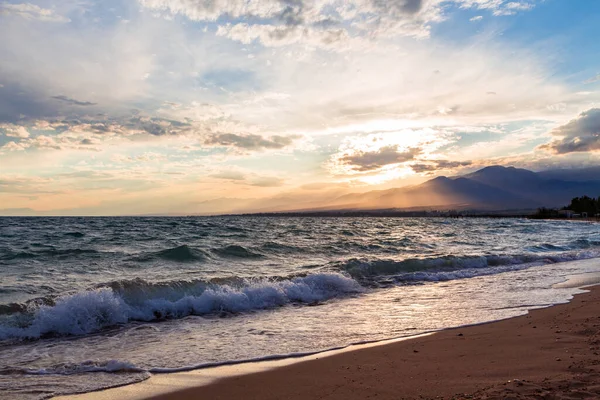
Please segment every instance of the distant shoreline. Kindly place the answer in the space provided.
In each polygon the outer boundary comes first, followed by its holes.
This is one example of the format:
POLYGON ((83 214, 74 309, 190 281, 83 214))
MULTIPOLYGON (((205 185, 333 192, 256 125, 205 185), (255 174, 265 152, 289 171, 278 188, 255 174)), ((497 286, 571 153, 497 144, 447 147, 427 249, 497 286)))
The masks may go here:
POLYGON ((364 217, 379 218, 448 218, 453 219, 472 218, 481 219, 485 218, 498 219, 521 219, 544 220, 576 221, 587 222, 600 222, 600 218, 596 217, 576 218, 554 217, 536 217, 533 212, 521 212, 517 213, 500 211, 496 213, 490 212, 485 213, 475 211, 467 213, 452 213, 420 211, 382 211, 378 210, 368 211, 327 211, 305 212, 279 212, 257 213, 231 213, 227 214, 195 215, 117 215, 42 215, 38 216, 18 215, 0 215, 0 219, 7 218, 29 218, 33 219, 40 218, 214 218, 225 217, 248 218, 256 217, 271 218, 356 218, 364 217))
POLYGON ((321 217, 325 218, 350 217, 373 217, 377 218, 382 217, 405 218, 530 218, 532 214, 521 213, 509 214, 496 214, 492 213, 478 214, 441 214, 414 212, 406 212, 352 211, 345 212, 341 211, 331 212, 286 212, 264 213, 239 213, 217 214, 204 215, 200 214, 187 215, 187 214, 178 215, 174 214, 168 215, 41 215, 37 216, 23 215, 12 215, 0 216, 0 219, 5 218, 29 218, 33 219, 40 218, 187 218, 192 218, 196 217, 203 218, 234 217, 271 217, 276 218, 295 217, 321 217))

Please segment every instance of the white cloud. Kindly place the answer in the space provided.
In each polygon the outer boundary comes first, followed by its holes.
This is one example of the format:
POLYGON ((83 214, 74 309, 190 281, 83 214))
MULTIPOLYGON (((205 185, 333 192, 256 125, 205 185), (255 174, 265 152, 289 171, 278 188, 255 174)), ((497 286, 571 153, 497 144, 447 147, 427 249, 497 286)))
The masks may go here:
POLYGON ((7 137, 24 138, 28 138, 30 135, 28 131, 25 127, 17 125, 11 124, 0 124, 0 131, 4 131, 4 132, 7 137))
POLYGON ((31 20, 36 20, 48 22, 60 22, 65 23, 71 21, 67 18, 57 14, 54 10, 42 8, 36 5, 28 3, 15 4, 4 2, 0 4, 0 16, 16 16, 31 20))
POLYGON ((220 17, 225 15, 233 19, 244 17, 272 18, 283 12, 285 8, 285 2, 276 0, 249 1, 245 0, 219 0, 211 1, 179 0, 139 0, 140 4, 143 6, 156 11, 164 11, 173 14, 181 14, 193 20, 204 21, 215 21, 220 17))
POLYGON ((532 9, 535 7, 535 3, 543 0, 512 1, 507 0, 455 0, 462 8, 472 8, 492 11, 493 15, 498 16, 502 16, 513 15, 520 11, 527 11, 532 9))
POLYGON ((443 19, 440 1, 406 0, 357 0, 347 1, 333 0, 311 1, 292 1, 270 0, 256 2, 240 0, 230 1, 202 2, 187 0, 139 0, 142 6, 155 11, 159 11, 175 15, 182 15, 194 21, 219 22, 218 34, 243 43, 250 43, 256 39, 266 46, 281 46, 299 42, 318 47, 339 48, 348 47, 348 41, 361 41, 358 39, 395 36, 425 37, 429 35, 429 24, 443 19), (240 22, 240 20, 249 20, 254 22, 240 22))
POLYGON ((477 16, 470 18, 470 21, 473 22, 481 21, 483 18, 484 17, 480 15, 478 16, 477 16))
POLYGON ((600 74, 597 74, 597 75, 586 80, 582 83, 588 84, 593 83, 600 81, 600 74))

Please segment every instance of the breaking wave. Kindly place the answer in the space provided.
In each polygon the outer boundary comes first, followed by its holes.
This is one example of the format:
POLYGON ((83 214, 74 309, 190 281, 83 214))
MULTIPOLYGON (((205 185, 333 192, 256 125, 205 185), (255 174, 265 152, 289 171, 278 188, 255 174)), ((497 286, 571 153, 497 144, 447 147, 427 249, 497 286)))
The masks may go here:
POLYGON ((532 266, 600 257, 600 249, 587 250, 548 254, 495 255, 479 256, 448 256, 429 258, 415 258, 398 261, 381 259, 374 260, 352 259, 339 264, 338 268, 361 282, 385 283, 396 282, 413 282, 417 281, 432 282, 469 278, 477 276, 489 275, 528 268, 532 266))
POLYGON ((42 305, 33 312, 24 326, 0 325, 0 340, 13 338, 34 339, 51 335, 84 335, 132 321, 152 321, 166 319, 182 318, 191 315, 204 315, 218 313, 237 313, 279 307, 291 303, 313 303, 364 291, 362 287, 355 281, 338 273, 309 275, 275 282, 266 280, 249 282, 242 286, 219 285, 209 284, 196 286, 198 293, 189 294, 189 289, 181 291, 175 300, 176 287, 171 289, 172 295, 166 298, 146 291, 147 297, 139 297, 144 291, 138 291, 136 297, 130 291, 105 287, 58 298, 53 305, 42 305))

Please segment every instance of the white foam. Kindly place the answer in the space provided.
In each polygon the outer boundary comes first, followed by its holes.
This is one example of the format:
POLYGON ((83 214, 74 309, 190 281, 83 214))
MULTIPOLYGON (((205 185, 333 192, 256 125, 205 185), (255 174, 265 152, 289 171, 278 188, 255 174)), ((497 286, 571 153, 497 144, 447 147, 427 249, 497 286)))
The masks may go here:
POLYGON ((294 302, 308 303, 327 300, 336 297, 363 291, 362 287, 355 281, 341 274, 317 274, 276 282, 266 280, 254 282, 238 288, 226 285, 216 285, 206 288, 200 295, 186 295, 175 301, 163 298, 149 298, 139 303, 129 305, 119 294, 108 288, 102 288, 59 298, 54 306, 41 306, 36 312, 30 324, 26 327, 0 326, 0 339, 17 338, 38 338, 47 334, 72 335, 82 335, 94 332, 106 327, 125 323, 132 320, 145 321, 168 318, 180 318, 190 315, 203 315, 216 312, 240 312, 278 307, 294 302))

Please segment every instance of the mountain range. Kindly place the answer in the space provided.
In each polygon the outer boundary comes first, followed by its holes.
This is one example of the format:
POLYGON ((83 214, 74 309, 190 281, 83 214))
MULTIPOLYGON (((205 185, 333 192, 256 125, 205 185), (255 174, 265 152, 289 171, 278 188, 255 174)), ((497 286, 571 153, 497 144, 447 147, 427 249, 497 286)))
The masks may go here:
MULTIPOLYGON (((485 212, 496 211, 521 211, 534 210, 540 207, 561 207, 569 204, 572 198, 585 195, 596 197, 600 197, 600 166, 580 169, 556 169, 537 172, 513 167, 490 166, 468 174, 448 177, 439 176, 418 185, 357 193, 343 194, 338 190, 325 191, 318 194, 310 191, 285 193, 274 197, 257 199, 221 198, 175 206, 169 211, 154 215, 179 215, 241 213, 297 212, 389 210, 408 211, 437 210, 477 210, 485 212)), ((73 211, 65 210, 54 212, 41 213, 30 209, 2 209, 0 215, 73 215, 73 211)), ((76 210, 77 214, 88 215, 84 210, 76 210)))
POLYGON ((339 208, 402 208, 419 209, 444 208, 488 210, 517 210, 534 209, 540 207, 560 207, 568 204, 573 197, 587 195, 595 197, 600 196, 600 167, 577 170, 552 170, 537 172, 513 167, 491 166, 466 175, 451 177, 440 176, 415 186, 396 188, 388 190, 346 195, 334 200, 339 208))
POLYGON ((302 199, 292 196, 281 196, 268 199, 255 200, 219 199, 204 203, 205 206, 220 204, 233 208, 238 208, 239 212, 301 211, 366 210, 382 209, 407 210, 446 210, 450 209, 491 211, 510 210, 533 210, 540 207, 561 207, 567 205, 573 197, 586 195, 594 197, 600 196, 600 167, 595 167, 580 169, 559 169, 536 172, 521 168, 498 166, 490 166, 468 174, 448 177, 440 176, 418 185, 389 189, 347 194, 323 199, 302 199))

